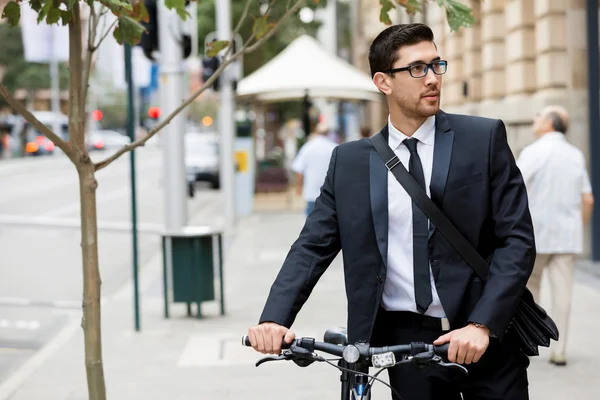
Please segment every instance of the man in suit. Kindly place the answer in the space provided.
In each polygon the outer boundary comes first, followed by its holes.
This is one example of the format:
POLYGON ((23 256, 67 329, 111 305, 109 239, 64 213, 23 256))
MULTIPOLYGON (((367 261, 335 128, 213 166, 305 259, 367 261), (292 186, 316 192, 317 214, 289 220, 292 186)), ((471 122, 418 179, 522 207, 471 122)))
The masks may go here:
POLYGON ((389 110, 388 124, 381 132, 399 159, 442 211, 491 266, 485 284, 414 204, 375 150, 368 138, 339 145, 333 152, 327 175, 314 209, 289 253, 273 285, 258 325, 248 329, 253 348, 264 353, 279 353, 282 339, 289 342, 296 336, 289 328, 317 282, 341 249, 344 254, 344 268, 348 305, 348 336, 351 343, 365 341, 377 346, 403 344, 418 341, 437 344, 450 343, 448 359, 467 366, 469 376, 462 378, 440 367, 417 370, 409 364, 395 367, 389 371, 391 385, 406 399, 451 399, 480 400, 519 400, 528 398, 527 358, 520 350, 508 325, 515 313, 535 260, 535 249, 532 225, 524 183, 507 142, 504 124, 499 120, 443 113, 439 108, 442 80, 448 64, 439 56, 431 29, 424 24, 403 24, 390 27, 379 34, 370 47, 369 60, 373 82, 387 98, 389 110))

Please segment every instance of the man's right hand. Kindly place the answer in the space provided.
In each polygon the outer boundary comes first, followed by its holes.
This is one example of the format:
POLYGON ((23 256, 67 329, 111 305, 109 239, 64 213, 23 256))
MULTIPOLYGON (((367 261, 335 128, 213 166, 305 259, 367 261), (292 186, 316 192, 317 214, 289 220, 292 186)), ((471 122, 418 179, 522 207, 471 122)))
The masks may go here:
POLYGON ((248 336, 252 346, 255 350, 264 354, 280 354, 283 341, 285 337, 285 342, 289 344, 295 339, 295 333, 283 326, 270 322, 265 322, 250 328, 248 332, 248 336))

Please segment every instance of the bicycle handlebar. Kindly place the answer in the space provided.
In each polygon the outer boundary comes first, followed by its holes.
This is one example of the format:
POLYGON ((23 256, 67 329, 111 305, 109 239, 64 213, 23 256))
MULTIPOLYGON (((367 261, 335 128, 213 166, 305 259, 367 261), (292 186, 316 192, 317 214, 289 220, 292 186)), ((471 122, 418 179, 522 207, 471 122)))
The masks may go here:
MULTIPOLYGON (((413 343, 405 345, 399 345, 380 347, 371 347, 365 343, 358 343, 353 346, 358 349, 361 357, 369 357, 375 355, 387 353, 392 353, 397 357, 415 355, 426 352, 431 352, 447 360, 447 355, 449 344, 440 345, 440 346, 422 343, 413 343)), ((287 349, 294 345, 305 349, 311 352, 316 350, 325 352, 332 355, 341 357, 346 349, 351 345, 343 346, 329 343, 319 342, 312 338, 298 338, 289 343, 282 342, 282 349, 287 349)), ((248 336, 242 336, 242 345, 251 347, 251 343, 248 336)))

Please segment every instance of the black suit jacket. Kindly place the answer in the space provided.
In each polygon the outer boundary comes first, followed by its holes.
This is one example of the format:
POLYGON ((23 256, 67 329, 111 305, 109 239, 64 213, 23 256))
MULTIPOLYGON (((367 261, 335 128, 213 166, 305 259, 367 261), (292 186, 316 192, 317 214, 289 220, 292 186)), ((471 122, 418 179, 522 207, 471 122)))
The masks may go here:
MULTIPOLYGON (((478 117, 450 114, 439 111, 437 115, 432 176, 430 186, 431 198, 483 257, 491 263, 489 277, 484 283, 439 232, 432 225, 429 241, 429 258, 438 293, 452 329, 460 328, 469 322, 485 324, 501 340, 515 312, 535 261, 534 236, 524 182, 507 142, 505 126, 502 121, 478 117)), ((387 189, 388 171, 368 138, 339 145, 333 152, 326 178, 312 213, 308 216, 300 235, 291 248, 269 294, 260 322, 271 321, 289 328, 319 279, 339 252, 343 251, 345 281, 348 303, 348 333, 350 342, 370 341, 376 315, 380 305, 387 267, 388 234, 388 198, 387 189)), ((387 136, 387 126, 382 132, 387 136)))

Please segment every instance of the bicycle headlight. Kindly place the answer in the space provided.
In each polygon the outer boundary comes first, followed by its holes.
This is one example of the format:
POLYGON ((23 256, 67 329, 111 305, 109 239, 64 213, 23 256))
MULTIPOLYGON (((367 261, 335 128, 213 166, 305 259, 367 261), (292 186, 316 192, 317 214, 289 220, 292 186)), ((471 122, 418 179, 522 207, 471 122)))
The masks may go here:
POLYGON ((388 352, 386 353, 376 354, 372 356, 372 363, 373 367, 378 368, 384 368, 393 367, 396 363, 396 361, 395 356, 393 352, 388 352))
POLYGON ((360 357, 360 353, 358 348, 356 346, 352 345, 347 345, 343 352, 343 357, 346 362, 350 363, 354 363, 358 361, 360 357))

